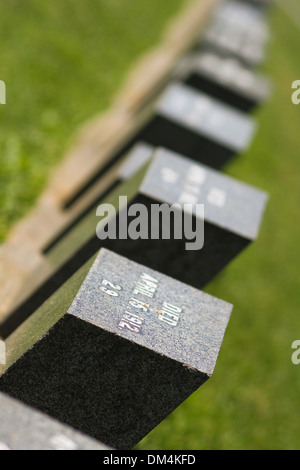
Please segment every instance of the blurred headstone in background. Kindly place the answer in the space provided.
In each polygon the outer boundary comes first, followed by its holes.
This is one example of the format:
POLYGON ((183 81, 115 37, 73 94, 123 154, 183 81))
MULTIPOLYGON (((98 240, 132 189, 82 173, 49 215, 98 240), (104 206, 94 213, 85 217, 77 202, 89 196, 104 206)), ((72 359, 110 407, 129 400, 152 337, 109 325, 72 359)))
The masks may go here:
POLYGON ((214 168, 221 168, 234 156, 247 150, 251 144, 256 128, 255 121, 246 114, 188 86, 178 82, 173 82, 166 89, 157 102, 154 116, 142 131, 138 133, 137 138, 157 147, 163 147, 179 153, 214 168))
POLYGON ((269 30, 265 12, 254 5, 247 2, 241 2, 237 0, 230 0, 220 4, 215 10, 214 14, 210 23, 201 37, 199 44, 199 48, 211 49, 216 50, 226 56, 232 55, 237 57, 248 65, 252 66, 256 66, 262 63, 265 58, 267 42, 269 38, 269 30))
POLYGON ((204 51, 192 54, 184 58, 178 67, 177 74, 178 78, 188 85, 242 111, 249 112, 265 102, 270 97, 270 82, 265 76, 245 66, 240 60, 235 57, 225 57, 213 51, 204 51))

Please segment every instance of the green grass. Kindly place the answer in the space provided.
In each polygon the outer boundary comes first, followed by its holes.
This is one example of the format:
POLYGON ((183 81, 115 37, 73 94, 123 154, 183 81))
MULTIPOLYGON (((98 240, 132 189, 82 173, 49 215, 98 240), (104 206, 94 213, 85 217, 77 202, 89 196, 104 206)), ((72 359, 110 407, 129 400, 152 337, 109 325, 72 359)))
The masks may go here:
POLYGON ((0 107, 0 242, 4 240, 9 230, 32 206, 44 187, 55 164, 59 162, 68 146, 72 136, 83 122, 108 107, 114 94, 120 86, 131 66, 143 52, 158 43, 167 21, 183 6, 186 0, 63 0, 42 1, 38 0, 9 0, 1 3, 0 12, 0 79, 5 81, 7 89, 7 104, 0 107))
POLYGON ((234 310, 221 352, 214 376, 208 382, 140 443, 139 449, 300 449, 299 409, 300 367, 291 363, 291 343, 300 337, 300 306, 299 271, 300 261, 299 238, 300 233, 299 198, 300 174, 300 106, 294 106, 291 102, 291 83, 299 77, 299 31, 289 18, 278 9, 274 9, 272 17, 272 43, 265 70, 274 82, 273 99, 256 113, 259 124, 259 130, 251 150, 246 154, 236 159, 226 170, 233 176, 270 192, 270 199, 259 239, 237 259, 206 290, 210 293, 234 304, 234 310))

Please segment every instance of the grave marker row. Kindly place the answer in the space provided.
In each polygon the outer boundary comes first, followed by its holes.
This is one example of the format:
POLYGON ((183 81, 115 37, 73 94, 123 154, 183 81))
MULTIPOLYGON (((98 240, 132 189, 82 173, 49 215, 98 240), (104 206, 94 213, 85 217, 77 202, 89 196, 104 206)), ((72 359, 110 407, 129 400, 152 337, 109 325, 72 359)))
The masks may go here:
MULTIPOLYGON (((248 112, 268 98, 270 86, 266 79, 248 68, 262 61, 268 34, 264 11, 251 2, 229 1, 218 8, 202 42, 203 50, 186 58, 174 73, 175 77, 154 104, 150 118, 122 150, 129 150, 128 158, 116 173, 114 182, 45 246, 39 287, 0 325, 0 334, 6 337, 7 363, 0 367, 0 390, 23 403, 15 403, 1 393, 0 401, 7 404, 8 415, 2 411, 4 425, 0 433, 1 446, 37 448, 73 445, 77 448, 106 448, 129 449, 133 447, 209 378, 213 374, 233 305, 200 291, 235 257, 257 238, 268 196, 265 192, 218 172, 233 155, 244 153, 250 146, 257 126, 248 112), (161 204, 168 208, 189 203, 189 208, 182 208, 197 227, 200 218, 204 225, 204 247, 195 251, 186 250, 187 237, 174 237, 175 219, 170 218, 170 239, 158 237, 99 239, 111 226, 119 229, 126 219, 125 229, 132 223, 132 216, 123 217, 136 204, 142 205, 150 214, 154 205, 161 204), (95 213, 100 202, 115 208, 115 213, 99 222, 95 213), (20 431, 32 420, 27 437, 22 439, 14 429, 20 411, 22 415, 20 431), (128 206, 118 206, 119 196, 127 197, 128 206), (204 213, 196 211, 199 204, 204 204, 204 213), (78 435, 77 430, 98 441, 78 435), (41 412, 59 421, 53 421, 41 412)), ((150 235, 152 221, 150 215, 147 220, 150 235)))
POLYGON ((235 0, 231 0, 220 4, 216 10, 211 22, 200 41, 200 47, 209 48, 218 51, 226 56, 236 56, 249 66, 256 66, 262 63, 265 56, 266 46, 269 36, 269 31, 266 20, 265 12, 256 6, 246 2, 242 2, 235 0))
MULTIPOLYGON (((58 241, 47 254, 47 266, 39 288, 0 326, 0 331, 3 337, 7 337, 17 326, 29 316, 94 254, 102 247, 106 247, 137 262, 198 288, 202 288, 209 282, 239 253, 257 238, 268 197, 265 192, 240 182, 217 171, 174 153, 163 149, 150 152, 150 148, 143 146, 134 150, 128 161, 128 167, 123 167, 122 174, 128 176, 142 163, 138 158, 143 153, 143 159, 150 158, 149 162, 133 176, 109 195, 102 203, 114 205, 117 215, 117 234, 125 213, 135 204, 143 204, 150 216, 152 206, 162 204, 170 207, 176 204, 205 204, 204 233, 205 239, 203 248, 196 251, 186 251, 186 244, 193 241, 184 234, 179 240, 175 236, 175 220, 170 218, 170 239, 151 239, 151 220, 147 221, 147 235, 138 239, 99 239, 95 230, 99 221, 104 231, 115 222, 115 217, 101 219, 96 217, 97 203, 84 218, 58 241), (119 194, 127 198, 128 205, 123 209, 119 207, 119 194), (174 175, 173 181, 166 177, 166 173, 174 175)), ((195 225, 203 216, 193 211, 192 216, 195 225)), ((126 234, 133 217, 126 217, 126 234)))
POLYGON ((124 151, 132 149, 133 145, 141 140, 155 147, 162 146, 214 168, 222 168, 233 155, 249 150, 255 130, 255 121, 244 112, 267 99, 269 92, 269 85, 266 79, 248 69, 235 59, 225 59, 210 52, 196 53, 184 61, 185 67, 181 69, 181 73, 176 72, 177 81, 171 83, 158 99, 141 130, 135 134, 129 143, 112 158, 113 164, 100 169, 86 185, 65 204, 66 223, 60 226, 55 235, 53 231, 37 260, 39 264, 34 275, 34 282, 30 281, 19 290, 19 300, 14 303, 8 312, 2 313, 2 323, 14 313, 39 286, 44 279, 44 272, 51 273, 51 267, 47 266, 46 255, 66 233, 70 231, 90 210, 115 188, 119 187, 119 166, 124 156, 124 151), (178 83, 179 78, 183 84, 178 83))
POLYGON ((235 57, 224 57, 215 52, 209 51, 196 52, 183 59, 178 70, 180 79, 189 86, 201 91, 235 108, 245 112, 250 112, 269 98, 270 94, 270 84, 268 79, 264 76, 247 67, 235 57))

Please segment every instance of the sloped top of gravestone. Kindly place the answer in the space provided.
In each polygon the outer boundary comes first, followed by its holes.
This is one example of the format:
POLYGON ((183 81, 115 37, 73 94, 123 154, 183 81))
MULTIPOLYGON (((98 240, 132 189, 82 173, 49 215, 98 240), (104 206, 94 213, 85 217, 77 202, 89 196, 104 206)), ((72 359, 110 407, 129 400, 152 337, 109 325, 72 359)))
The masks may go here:
POLYGON ((71 307, 68 313, 155 352, 179 362, 190 368, 195 369, 209 376, 213 373, 219 352, 232 309, 232 305, 141 265, 137 264, 106 249, 101 249, 99 254, 71 307), (141 325, 133 331, 124 326, 131 314, 140 317, 141 325), (173 318, 164 312, 169 309, 174 313, 173 318), (167 323, 161 319, 165 316, 166 320, 176 324, 167 323))
POLYGON ((241 94, 255 99, 264 100, 270 95, 271 86, 269 80, 264 76, 245 66, 236 57, 225 57, 211 51, 203 51, 198 53, 194 53, 186 57, 182 62, 182 69, 187 73, 199 73, 213 80, 223 86, 227 86, 241 94))
POLYGON ((252 33, 254 37, 260 33, 264 32, 263 38, 266 40, 268 36, 268 28, 266 15, 264 11, 259 9, 256 5, 252 5, 247 2, 242 2, 234 0, 230 0, 228 1, 216 6, 212 19, 212 23, 217 23, 241 30, 248 31, 252 33))
POLYGON ((154 148, 150 145, 146 143, 142 142, 138 142, 138 143, 134 145, 132 149, 128 152, 127 156, 124 162, 121 166, 118 173, 118 178, 123 181, 127 180, 136 174, 138 170, 142 168, 143 165, 147 163, 153 154, 154 148))
POLYGON ((253 65, 259 63, 263 60, 266 43, 269 37, 269 30, 265 13, 260 8, 247 2, 243 3, 239 1, 227 1, 217 6, 211 20, 210 24, 204 33, 204 38, 208 45, 219 48, 227 53, 233 54, 237 54, 245 60, 253 65))
POLYGON ((0 450, 99 450, 109 450, 110 448, 105 445, 70 428, 32 408, 13 399, 1 393, 0 396, 0 420, 1 424, 0 431, 0 450))
POLYGON ((175 82, 169 86, 160 98, 157 107, 157 112, 162 115, 188 128, 193 130, 218 143, 235 151, 240 152, 248 148, 251 142, 256 128, 256 124, 254 120, 246 114, 226 104, 188 86, 175 82))
POLYGON ((267 193, 230 177, 222 173, 165 149, 157 149, 140 189, 141 193, 158 201, 170 204, 204 204, 205 220, 248 239, 253 240, 257 238, 262 218, 268 197, 267 193))

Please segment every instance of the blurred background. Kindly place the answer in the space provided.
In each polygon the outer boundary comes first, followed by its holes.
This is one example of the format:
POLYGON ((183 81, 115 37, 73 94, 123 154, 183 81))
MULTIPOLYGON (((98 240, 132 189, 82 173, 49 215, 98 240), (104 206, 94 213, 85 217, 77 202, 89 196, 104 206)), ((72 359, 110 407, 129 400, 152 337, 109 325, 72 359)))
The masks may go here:
MULTIPOLYGON (((292 105, 292 82, 300 78, 300 4, 292 0, 274 3, 270 13, 271 38, 262 71, 273 81, 272 99, 254 113, 259 124, 258 132, 249 152, 236 159, 226 167, 226 173, 269 192, 270 200, 258 241, 237 258, 215 281, 206 288, 207 292, 234 304, 235 308, 228 328, 214 376, 138 445, 139 449, 300 449, 299 413, 300 367, 292 363, 292 342, 300 340, 299 283, 300 250, 299 245, 300 226, 299 205, 300 162, 300 106, 292 105)), ((158 43, 170 19, 187 4, 189 0, 84 0, 72 0, 44 2, 37 0, 11 0, 0 4, 0 77, 7 85, 7 104, 0 107, 0 241, 4 242, 13 225, 31 209, 72 141, 77 129, 88 119, 109 107, 114 95, 137 59, 151 47, 158 43)))

